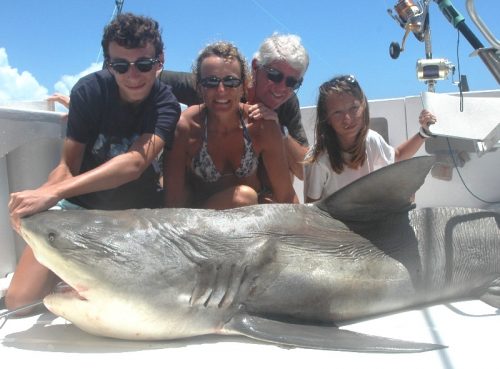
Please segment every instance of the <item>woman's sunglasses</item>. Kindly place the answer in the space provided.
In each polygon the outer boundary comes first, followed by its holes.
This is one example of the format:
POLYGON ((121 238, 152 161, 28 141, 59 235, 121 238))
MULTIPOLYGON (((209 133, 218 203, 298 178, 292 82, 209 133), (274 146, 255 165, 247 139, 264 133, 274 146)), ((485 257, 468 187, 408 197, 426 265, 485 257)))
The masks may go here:
POLYGON ((351 85, 359 87, 359 84, 356 79, 353 75, 344 75, 335 77, 330 81, 329 82, 333 85, 343 82, 346 82, 351 85))
MULTIPOLYGON (((261 67, 266 71, 267 78, 274 83, 280 83, 285 77, 283 73, 280 71, 273 68, 266 66, 261 67)), ((303 78, 297 79, 293 77, 289 76, 285 79, 285 85, 289 88, 296 90, 300 87, 303 81, 303 78)))
POLYGON ((117 72, 117 73, 122 74, 126 73, 131 65, 135 65, 136 68, 141 72, 145 73, 151 71, 155 63, 159 62, 160 59, 150 58, 148 59, 139 59, 134 62, 130 62, 123 60, 119 60, 107 63, 107 65, 117 72))
POLYGON ((235 88, 241 85, 242 81, 242 80, 233 76, 228 76, 221 78, 219 78, 215 76, 206 77, 201 79, 200 82, 201 85, 206 88, 217 88, 222 81, 223 86, 226 87, 231 88, 235 88))

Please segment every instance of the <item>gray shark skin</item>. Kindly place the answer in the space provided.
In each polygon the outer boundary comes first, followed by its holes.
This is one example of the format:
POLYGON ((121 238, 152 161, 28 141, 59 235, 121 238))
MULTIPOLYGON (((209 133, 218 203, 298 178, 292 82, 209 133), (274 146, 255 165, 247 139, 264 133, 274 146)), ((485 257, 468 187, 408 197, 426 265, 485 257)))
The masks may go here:
POLYGON ((325 200, 314 204, 283 204, 261 205, 223 211, 191 209, 175 209, 111 211, 47 211, 22 219, 21 233, 40 261, 77 291, 48 295, 44 301, 48 309, 86 331, 97 335, 136 340, 162 340, 210 334, 241 335, 285 346, 371 352, 420 352, 444 347, 439 345, 404 341, 352 332, 338 327, 355 321, 430 305, 467 299, 479 299, 500 308, 500 214, 476 209, 458 208, 413 209, 409 199, 422 184, 434 161, 433 157, 419 157, 391 165, 356 181, 325 200))

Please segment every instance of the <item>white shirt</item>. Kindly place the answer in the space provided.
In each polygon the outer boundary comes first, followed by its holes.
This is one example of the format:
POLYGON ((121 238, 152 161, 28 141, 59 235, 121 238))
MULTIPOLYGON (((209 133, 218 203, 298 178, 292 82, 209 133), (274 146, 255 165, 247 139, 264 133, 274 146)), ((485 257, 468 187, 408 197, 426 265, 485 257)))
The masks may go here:
MULTIPOLYGON (((385 166, 394 163, 395 159, 395 152, 394 148, 387 144, 381 135, 374 131, 369 129, 366 139, 366 153, 367 157, 363 165, 357 169, 353 169, 345 166, 341 174, 337 174, 332 169, 327 151, 322 152, 315 163, 305 164, 304 169, 304 199, 323 199, 357 179, 385 166)), ((310 155, 311 150, 306 157, 310 155)))

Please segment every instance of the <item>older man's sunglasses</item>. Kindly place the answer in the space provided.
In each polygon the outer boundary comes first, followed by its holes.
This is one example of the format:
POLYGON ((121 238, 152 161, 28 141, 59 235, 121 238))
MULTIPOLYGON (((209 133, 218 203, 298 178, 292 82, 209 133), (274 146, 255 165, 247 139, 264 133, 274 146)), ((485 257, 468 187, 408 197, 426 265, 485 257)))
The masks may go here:
POLYGON ((130 62, 123 60, 118 60, 106 63, 106 64, 118 73, 122 74, 126 73, 131 65, 135 65, 136 68, 141 72, 145 73, 151 71, 155 63, 159 62, 159 59, 153 58, 145 58, 143 59, 139 59, 134 62, 130 62))
MULTIPOLYGON (((265 71, 268 79, 269 80, 275 83, 281 83, 285 77, 283 73, 280 71, 271 67, 266 66, 262 66, 265 71)), ((289 88, 290 88, 294 90, 298 89, 301 85, 303 81, 303 78, 297 79, 288 75, 285 80, 285 85, 289 88)))
POLYGON ((201 79, 200 82, 201 85, 206 88, 216 88, 218 87, 220 83, 222 83, 224 87, 233 88, 235 88, 241 85, 242 81, 242 80, 233 76, 228 75, 222 78, 217 77, 215 76, 211 76, 204 78, 201 79))

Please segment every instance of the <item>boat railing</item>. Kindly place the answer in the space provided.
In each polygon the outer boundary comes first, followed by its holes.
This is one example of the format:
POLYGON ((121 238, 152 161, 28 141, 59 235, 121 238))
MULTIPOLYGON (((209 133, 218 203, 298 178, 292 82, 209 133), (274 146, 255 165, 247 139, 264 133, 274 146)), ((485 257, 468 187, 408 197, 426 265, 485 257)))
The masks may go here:
POLYGON ((500 42, 494 35, 489 28, 478 14, 475 7, 474 0, 466 0, 466 6, 467 10, 472 20, 487 40, 491 45, 491 47, 479 48, 472 53, 479 55, 481 59, 496 79, 499 84, 500 82, 500 42))

